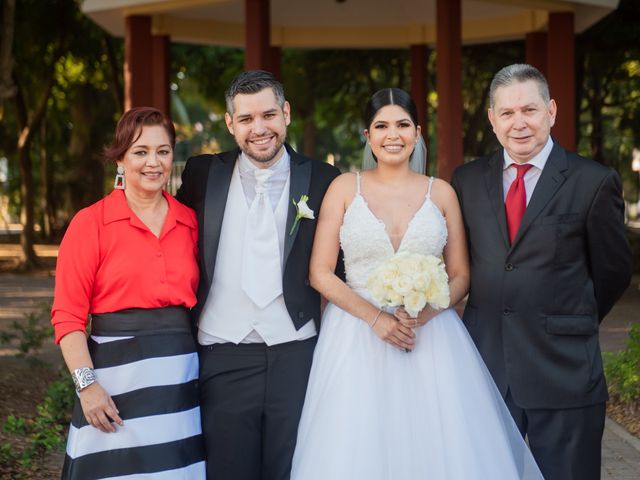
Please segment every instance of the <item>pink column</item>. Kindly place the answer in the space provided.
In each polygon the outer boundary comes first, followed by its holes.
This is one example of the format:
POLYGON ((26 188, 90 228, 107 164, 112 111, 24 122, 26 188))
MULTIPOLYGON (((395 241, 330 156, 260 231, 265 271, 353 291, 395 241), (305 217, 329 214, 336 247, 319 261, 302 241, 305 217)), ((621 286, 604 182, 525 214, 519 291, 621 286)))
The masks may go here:
POLYGON ((270 60, 271 56, 270 45, 270 4, 269 0, 245 0, 245 68, 248 70, 260 69, 265 70, 270 70, 270 60))
POLYGON ((153 104, 152 87, 152 49, 151 18, 147 16, 140 16, 136 15, 125 17, 125 62, 124 69, 125 111, 136 106, 145 106, 153 104))
POLYGON ((282 51, 281 47, 277 47, 273 46, 275 47, 270 47, 270 60, 269 67, 270 65, 269 71, 271 71, 277 80, 282 81, 281 66, 282 51))
POLYGON ((152 105, 162 111, 167 115, 171 115, 170 100, 170 37, 167 35, 153 35, 152 40, 152 97, 153 95, 152 105))
POLYGON ((437 53, 437 87, 438 101, 437 124, 438 154, 438 176, 443 179, 449 181, 455 168, 463 163, 462 126, 462 113, 461 50, 462 46, 461 31, 461 0, 437 0, 437 35, 436 39, 437 53))
POLYGON ((428 123, 427 100, 426 100, 428 88, 427 87, 427 61, 429 53, 427 45, 420 44, 410 46, 411 66, 411 95, 417 107, 418 119, 426 142, 428 138, 428 123))
POLYGON ((563 12, 559 13, 550 13, 549 18, 549 25, 547 55, 547 77, 549 84, 551 96, 557 102, 558 112, 555 125, 552 129, 552 136, 565 148, 569 150, 576 150, 576 106, 575 75, 574 14, 570 12, 563 12))
POLYGON ((539 70, 546 76, 547 72, 547 34, 544 32, 531 32, 526 34, 525 41, 526 59, 526 63, 535 67, 539 70))

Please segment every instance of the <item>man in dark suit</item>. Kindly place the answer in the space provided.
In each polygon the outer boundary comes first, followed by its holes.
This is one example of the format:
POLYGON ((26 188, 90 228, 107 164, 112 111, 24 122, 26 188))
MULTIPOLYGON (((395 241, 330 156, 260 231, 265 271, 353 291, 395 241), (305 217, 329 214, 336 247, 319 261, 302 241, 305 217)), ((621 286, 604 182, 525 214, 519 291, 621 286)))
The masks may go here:
POLYGON ((599 324, 629 284, 631 275, 631 258, 623 220, 624 207, 619 176, 609 168, 565 150, 549 136, 558 110, 543 75, 530 65, 514 64, 496 73, 491 85, 489 119, 503 149, 462 166, 455 171, 452 181, 462 207, 471 260, 471 286, 463 320, 484 359, 522 434, 527 436, 532 451, 546 480, 584 480, 600 478, 601 440, 604 426, 607 389, 603 373, 598 334, 599 324))
POLYGON ((197 294, 199 302, 194 310, 200 346, 200 380, 202 420, 207 454, 207 477, 218 480, 288 479, 320 318, 320 296, 308 283, 308 266, 316 225, 313 212, 318 212, 326 189, 339 172, 335 167, 298 155, 285 141, 291 111, 281 86, 267 71, 250 71, 239 74, 226 92, 227 111, 224 121, 240 148, 215 155, 200 155, 189 159, 182 177, 183 182, 176 198, 196 210, 199 226, 200 281, 197 294))

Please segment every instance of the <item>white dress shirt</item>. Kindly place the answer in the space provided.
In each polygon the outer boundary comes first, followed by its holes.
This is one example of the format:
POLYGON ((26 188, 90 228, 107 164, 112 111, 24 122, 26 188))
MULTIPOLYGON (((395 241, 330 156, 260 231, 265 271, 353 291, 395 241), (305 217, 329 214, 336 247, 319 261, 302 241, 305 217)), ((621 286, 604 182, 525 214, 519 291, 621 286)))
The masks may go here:
MULTIPOLYGON (((290 176, 290 158, 289 154, 283 146, 284 152, 280 159, 267 169, 273 172, 266 184, 271 205, 275 209, 282 195, 285 186, 290 176)), ((254 171, 258 169, 244 153, 241 153, 238 160, 238 164, 240 179, 247 202, 247 205, 251 205, 256 195, 255 188, 257 182, 254 171)))
MULTIPOLYGON (((273 172, 266 184, 269 198, 274 211, 282 195, 284 188, 287 183, 290 173, 290 156, 286 149, 282 147, 284 151, 280 159, 274 164, 267 168, 273 172)), ((254 172, 258 167, 254 165, 244 152, 239 155, 238 164, 240 179, 248 206, 251 205, 256 195, 255 189, 257 181, 254 172)), ((259 335, 257 331, 253 330, 241 343, 264 343, 264 339, 259 335)), ((221 339, 216 339, 215 343, 223 341, 221 339)))
MULTIPOLYGON (((316 335, 316 329, 313 319, 297 331, 290 319, 282 294, 262 310, 253 304, 242 290, 240 284, 240 275, 236 267, 242 259, 242 233, 244 229, 245 216, 256 195, 255 188, 257 182, 254 171, 258 168, 242 153, 238 159, 231 181, 217 256, 216 267, 210 293, 200 318, 198 340, 200 344, 205 345, 216 343, 264 343, 271 345, 291 341, 307 339, 316 335), (242 200, 246 200, 246 205, 241 205, 242 200)), ((281 258, 286 237, 286 218, 290 204, 289 193, 290 157, 286 149, 283 156, 269 168, 274 172, 265 185, 277 221, 281 258)))
MULTIPOLYGON (((528 205, 536 185, 553 147, 553 142, 550 135, 547 142, 541 151, 526 163, 534 166, 525 173, 524 177, 526 196, 526 204, 528 205)), ((512 182, 516 179, 517 173, 515 168, 510 168, 512 164, 517 163, 510 157, 504 148, 503 181, 503 200, 506 201, 506 197, 512 182)))

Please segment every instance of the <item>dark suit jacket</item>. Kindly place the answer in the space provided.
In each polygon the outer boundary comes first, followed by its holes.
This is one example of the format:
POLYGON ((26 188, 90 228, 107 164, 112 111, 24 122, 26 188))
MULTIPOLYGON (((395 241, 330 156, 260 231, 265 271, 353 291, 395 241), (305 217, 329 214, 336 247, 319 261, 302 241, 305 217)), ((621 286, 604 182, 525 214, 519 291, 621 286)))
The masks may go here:
MULTIPOLYGON (((213 277, 222 224, 232 174, 240 149, 213 155, 200 155, 189 159, 182 175, 182 184, 175 198, 196 211, 199 227, 198 245, 200 254, 200 279, 197 294, 198 303, 193 311, 194 321, 198 320, 209 293, 213 277)), ((320 315, 320 295, 310 286, 308 278, 309 261, 317 220, 301 219, 292 235, 288 235, 295 218, 296 210, 290 199, 284 248, 283 293, 286 307, 297 330, 313 318, 319 329, 320 315)), ((336 167, 297 154, 290 146, 286 145, 291 161, 290 184, 290 198, 297 202, 303 194, 308 195, 308 206, 318 215, 323 197, 331 181, 341 173, 336 167)))
POLYGON ((534 190, 513 245, 509 246, 503 196, 503 150, 456 168, 452 181, 461 205, 468 242, 471 266, 471 287, 463 320, 504 397, 508 387, 516 403, 525 408, 571 408, 603 402, 608 398, 602 366, 598 335, 599 323, 631 282, 631 257, 623 220, 624 207, 619 176, 609 168, 565 150, 556 143, 534 190))

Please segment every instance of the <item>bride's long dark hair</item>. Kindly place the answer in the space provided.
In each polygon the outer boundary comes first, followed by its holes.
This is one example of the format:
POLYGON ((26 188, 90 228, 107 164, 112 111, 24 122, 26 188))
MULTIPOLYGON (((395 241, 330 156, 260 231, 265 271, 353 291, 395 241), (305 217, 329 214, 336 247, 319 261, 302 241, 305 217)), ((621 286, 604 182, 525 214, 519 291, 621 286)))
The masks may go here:
MULTIPOLYGON (((404 90, 397 88, 385 88, 374 93, 366 105, 364 118, 365 124, 365 128, 369 129, 378 111, 384 107, 390 105, 394 105, 398 106, 407 112, 416 127, 420 126, 419 125, 416 105, 410 95, 404 90)), ((425 173, 427 152, 425 143, 421 135, 419 135, 416 144, 410 158, 409 165, 412 170, 419 173, 425 173)), ((368 170, 376 167, 377 159, 371 149, 370 143, 366 142, 363 152, 362 170, 368 170)))
POLYGON ((419 125, 416 105, 410 95, 404 90, 397 88, 384 88, 373 94, 366 106, 364 120, 366 129, 370 128, 372 121, 379 110, 385 106, 392 105, 397 105, 406 111, 410 116, 416 127, 419 125))

